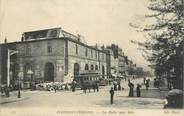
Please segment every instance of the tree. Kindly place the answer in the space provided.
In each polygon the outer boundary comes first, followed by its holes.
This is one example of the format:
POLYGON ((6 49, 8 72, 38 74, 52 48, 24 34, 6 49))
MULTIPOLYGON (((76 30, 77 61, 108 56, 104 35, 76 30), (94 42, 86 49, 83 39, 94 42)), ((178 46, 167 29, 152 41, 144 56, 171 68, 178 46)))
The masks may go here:
MULTIPOLYGON (((145 18, 150 19, 155 23, 151 24, 147 24, 142 27, 140 25, 138 28, 139 31, 146 32, 148 36, 147 40, 144 42, 132 41, 132 42, 137 44, 141 47, 140 48, 144 53, 144 55, 147 61, 154 65, 155 72, 156 76, 162 77, 165 76, 169 79, 170 79, 171 75, 175 75, 173 78, 172 85, 173 83, 174 88, 181 88, 180 84, 174 83, 174 81, 176 82, 183 83, 178 78, 179 73, 182 71, 178 71, 178 65, 182 63, 182 61, 177 59, 179 59, 179 55, 177 54, 181 49, 183 45, 182 43, 184 40, 184 0, 150 0, 150 4, 149 4, 148 8, 151 12, 151 14, 147 15, 145 15, 145 18)), ((131 26, 136 27, 138 27, 133 24, 131 24, 131 26)))

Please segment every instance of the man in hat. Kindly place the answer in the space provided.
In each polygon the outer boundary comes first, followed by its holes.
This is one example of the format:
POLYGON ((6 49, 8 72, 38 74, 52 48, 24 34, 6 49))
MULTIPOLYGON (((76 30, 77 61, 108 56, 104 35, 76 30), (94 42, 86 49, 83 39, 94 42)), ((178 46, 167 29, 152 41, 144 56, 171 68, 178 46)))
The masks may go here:
POLYGON ((112 86, 110 92, 109 90, 110 94, 110 101, 112 105, 113 103, 114 91, 112 86))

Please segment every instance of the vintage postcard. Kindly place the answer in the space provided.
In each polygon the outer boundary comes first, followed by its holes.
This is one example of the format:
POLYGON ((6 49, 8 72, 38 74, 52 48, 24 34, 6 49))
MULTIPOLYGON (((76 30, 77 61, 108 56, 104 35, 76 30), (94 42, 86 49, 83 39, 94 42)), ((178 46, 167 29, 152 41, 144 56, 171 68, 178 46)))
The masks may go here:
POLYGON ((98 115, 120 116, 127 115, 133 116, 152 115, 166 115, 179 116, 184 115, 184 85, 184 6, 184 0, 0 0, 0 97, 0 116, 50 116, 81 115, 79 116, 98 115))

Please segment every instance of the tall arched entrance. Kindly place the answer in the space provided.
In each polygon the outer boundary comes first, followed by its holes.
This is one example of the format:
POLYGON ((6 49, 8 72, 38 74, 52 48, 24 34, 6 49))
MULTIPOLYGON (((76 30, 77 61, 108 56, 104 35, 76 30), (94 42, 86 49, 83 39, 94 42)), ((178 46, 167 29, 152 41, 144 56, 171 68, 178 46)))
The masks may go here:
POLYGON ((79 81, 79 78, 78 77, 80 68, 78 63, 75 63, 74 66, 74 79, 77 81, 79 81))
POLYGON ((31 70, 32 72, 32 65, 30 63, 26 63, 24 66, 24 81, 32 81, 33 80, 33 76, 28 74, 28 71, 31 70))
POLYGON ((54 65, 51 63, 49 62, 45 64, 45 68, 44 77, 44 81, 54 81, 54 65))

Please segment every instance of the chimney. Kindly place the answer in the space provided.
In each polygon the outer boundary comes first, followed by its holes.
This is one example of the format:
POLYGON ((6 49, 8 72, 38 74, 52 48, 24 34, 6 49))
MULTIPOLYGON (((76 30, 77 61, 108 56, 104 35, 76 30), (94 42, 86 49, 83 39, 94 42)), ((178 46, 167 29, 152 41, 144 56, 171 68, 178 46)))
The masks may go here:
POLYGON ((104 44, 101 48, 102 48, 103 51, 105 47, 104 48, 104 44))
POLYGON ((99 48, 98 47, 96 42, 95 48, 99 48))
POLYGON ((78 39, 77 39, 80 43, 80 37, 81 37, 78 33, 77 37, 78 35, 78 39))
POLYGON ((24 41, 25 39, 25 34, 22 34, 21 41, 24 41))
POLYGON ((5 43, 7 43, 7 37, 5 37, 4 42, 5 43))

